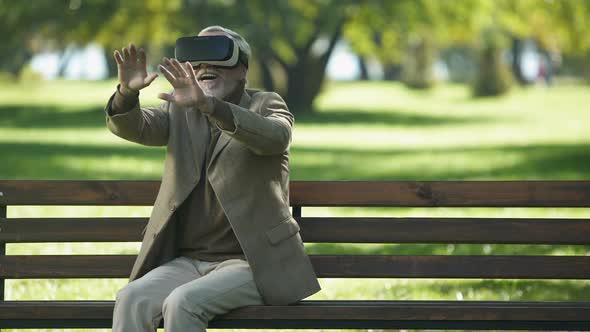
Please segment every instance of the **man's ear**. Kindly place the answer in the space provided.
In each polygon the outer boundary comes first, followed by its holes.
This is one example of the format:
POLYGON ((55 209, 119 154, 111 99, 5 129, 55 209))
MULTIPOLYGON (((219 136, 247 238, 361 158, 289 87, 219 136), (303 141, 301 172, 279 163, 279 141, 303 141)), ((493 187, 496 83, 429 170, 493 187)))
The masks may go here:
POLYGON ((248 79, 245 78, 241 79, 238 83, 239 89, 242 90, 246 87, 247 81, 247 80, 248 79))
POLYGON ((244 65, 242 64, 239 66, 240 70, 240 74, 241 78, 245 79, 247 75, 248 68, 244 65))

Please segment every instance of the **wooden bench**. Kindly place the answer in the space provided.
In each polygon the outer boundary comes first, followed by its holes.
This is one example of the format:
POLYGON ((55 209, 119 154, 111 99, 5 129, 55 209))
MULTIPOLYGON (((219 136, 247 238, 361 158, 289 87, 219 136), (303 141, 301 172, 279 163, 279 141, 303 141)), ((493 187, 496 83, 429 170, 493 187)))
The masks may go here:
MULTIPOLYGON (((291 203, 294 215, 300 224, 302 239, 309 243, 445 243, 590 245, 590 219, 488 218, 369 218, 301 217, 303 207, 320 206, 427 207, 590 207, 590 181, 403 182, 291 182, 291 203)), ((0 180, 0 294, 4 295, 4 279, 28 278, 128 278, 135 255, 42 255, 30 256, 6 255, 6 243, 55 242, 141 242, 141 232, 148 218, 6 218, 7 208, 20 205, 94 205, 149 206, 153 204, 160 183, 156 181, 44 181, 0 180)), ((210 328, 338 328, 385 329, 411 328, 446 329, 561 329, 590 330, 590 302, 575 302, 556 299, 540 302, 496 301, 412 301, 392 300, 362 300, 304 301, 288 306, 253 306, 241 308, 212 320, 210 328)), ((319 278, 448 278, 501 279, 590 279, 590 256, 520 255, 506 256, 476 255, 310 255, 319 278)), ((2 298, 0 302, 0 328, 89 328, 110 327, 114 301, 15 301, 2 298)))

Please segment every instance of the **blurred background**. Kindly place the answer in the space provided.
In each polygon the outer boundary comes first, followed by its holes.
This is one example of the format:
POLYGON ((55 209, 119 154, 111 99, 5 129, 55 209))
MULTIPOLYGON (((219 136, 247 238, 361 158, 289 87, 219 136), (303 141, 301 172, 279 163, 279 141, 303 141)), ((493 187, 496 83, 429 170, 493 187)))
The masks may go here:
MULTIPOLYGON (((295 117, 290 180, 590 180, 590 0, 339 0, 120 0, 36 0, 14 1, 0 0, 0 179, 43 179, 160 180, 166 148, 140 146, 116 137, 106 129, 104 106, 117 85, 113 51, 133 42, 146 50, 150 71, 155 71, 163 56, 173 57, 176 38, 195 34, 208 25, 222 25, 241 33, 253 48, 247 87, 276 91, 284 97, 295 117)), ((477 280, 341 280, 321 279, 323 290, 309 299, 345 299, 590 300, 590 281, 477 280)), ((394 254, 529 254, 590 255, 589 246, 461 245, 381 244, 305 244, 309 253, 394 254)), ((502 217, 590 217, 589 209, 525 209, 303 208, 303 217, 320 215, 502 217)), ((126 279, 103 280, 8 280, 6 299, 112 299, 126 279)), ((53 216, 149 216, 152 207, 110 208, 9 206, 8 217, 53 216)), ((139 243, 99 244, 8 244, 7 254, 137 253, 139 243)), ((157 93, 172 88, 161 76, 141 93, 141 105, 158 105, 157 93)))

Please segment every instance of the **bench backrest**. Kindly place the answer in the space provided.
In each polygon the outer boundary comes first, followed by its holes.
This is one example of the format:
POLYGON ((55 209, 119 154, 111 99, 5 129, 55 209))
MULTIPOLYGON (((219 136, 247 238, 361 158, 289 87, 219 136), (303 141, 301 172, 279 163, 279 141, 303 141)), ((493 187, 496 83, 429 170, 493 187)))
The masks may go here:
MULTIPOLYGON (((301 235, 305 243, 435 243, 528 244, 557 244, 590 245, 590 219, 503 218, 363 217, 301 217, 303 208, 320 206, 357 207, 590 207, 590 181, 436 181, 424 182, 402 181, 370 182, 348 181, 293 181, 289 189, 293 214, 301 226, 301 235)), ((160 181, 50 181, 2 180, 0 186, 0 296, 4 296, 4 280, 26 278, 127 278, 136 255, 47 255, 27 256, 5 255, 6 243, 53 242, 141 242, 141 232, 149 218, 6 218, 7 207, 21 205, 65 205, 152 206, 160 185, 160 181)), ((590 279, 590 256, 516 255, 505 256, 483 255, 405 255, 310 255, 318 277, 449 278, 570 279, 590 279)))

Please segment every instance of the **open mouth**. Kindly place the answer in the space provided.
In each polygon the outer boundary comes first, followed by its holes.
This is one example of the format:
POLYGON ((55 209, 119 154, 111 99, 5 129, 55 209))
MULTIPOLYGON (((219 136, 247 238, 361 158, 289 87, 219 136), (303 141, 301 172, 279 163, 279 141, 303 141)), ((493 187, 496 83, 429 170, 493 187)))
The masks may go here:
POLYGON ((209 73, 204 73, 198 76, 198 80, 201 81, 210 81, 214 80, 218 78, 218 76, 217 74, 208 72, 209 73))

